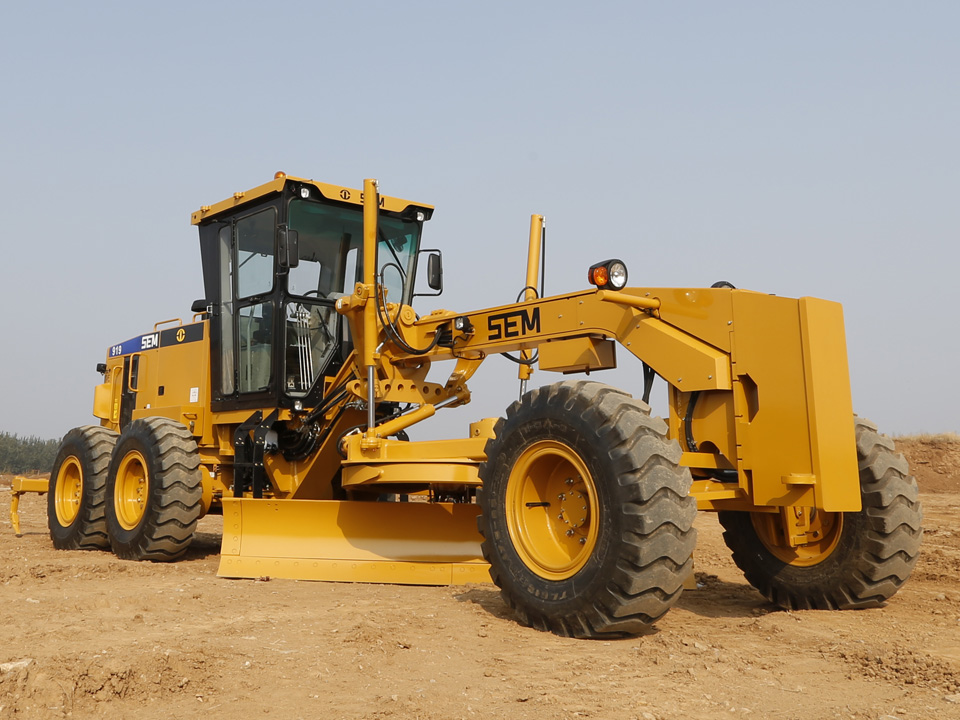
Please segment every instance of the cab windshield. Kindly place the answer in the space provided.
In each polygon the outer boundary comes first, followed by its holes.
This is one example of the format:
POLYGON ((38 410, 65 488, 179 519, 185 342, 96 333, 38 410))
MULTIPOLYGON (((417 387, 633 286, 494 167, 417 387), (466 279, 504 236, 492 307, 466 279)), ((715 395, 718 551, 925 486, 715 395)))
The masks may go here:
MULTIPOLYGON (((361 209, 329 205, 294 197, 289 206, 288 227, 297 233, 299 263, 287 272, 287 299, 283 308, 284 344, 284 388, 287 395, 302 396, 309 392, 340 349, 342 355, 351 345, 348 326, 341 321, 334 307, 335 300, 343 295, 352 293, 356 283, 362 281, 363 214, 361 209)), ((410 302, 420 228, 419 223, 381 215, 378 221, 377 266, 379 279, 389 302, 410 302)))
MULTIPOLYGON (((352 293, 356 282, 362 281, 363 218, 361 209, 336 206, 296 198, 291 201, 288 217, 288 227, 298 233, 299 265, 290 269, 288 277, 288 293, 297 296, 335 299, 342 294, 352 293)), ((378 220, 377 266, 379 280, 387 292, 387 302, 410 302, 414 264, 419 243, 420 225, 416 222, 381 215, 378 220)))

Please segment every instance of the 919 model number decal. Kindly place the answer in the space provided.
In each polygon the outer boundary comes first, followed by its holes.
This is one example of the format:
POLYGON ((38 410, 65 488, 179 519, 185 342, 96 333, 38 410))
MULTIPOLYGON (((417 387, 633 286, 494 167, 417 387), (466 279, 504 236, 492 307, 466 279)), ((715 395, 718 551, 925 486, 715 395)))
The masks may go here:
POLYGON ((131 339, 119 344, 111 346, 108 351, 108 356, 112 358, 153 349, 196 342, 202 340, 204 336, 204 323, 196 323, 145 334, 131 339))

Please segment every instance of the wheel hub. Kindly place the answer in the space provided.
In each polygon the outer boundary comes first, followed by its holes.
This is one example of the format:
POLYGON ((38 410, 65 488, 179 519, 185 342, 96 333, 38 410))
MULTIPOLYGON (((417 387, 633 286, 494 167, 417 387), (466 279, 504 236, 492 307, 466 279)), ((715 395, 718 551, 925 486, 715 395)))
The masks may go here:
POLYGON ((149 484, 144 457, 138 451, 131 451, 123 458, 117 472, 114 501, 116 510, 117 520, 124 529, 131 530, 137 527, 143 517, 146 505, 149 484))
POLYGON ((569 526, 565 533, 567 537, 579 537, 581 544, 586 541, 584 529, 587 523, 589 514, 589 499, 586 493, 586 486, 579 476, 575 478, 566 478, 565 484, 571 489, 558 495, 558 503, 560 511, 557 519, 569 526))
POLYGON ((507 487, 506 513, 509 533, 522 562, 538 576, 551 580, 562 580, 573 576, 586 564, 596 545, 598 525, 590 509, 595 507, 596 488, 586 465, 576 452, 564 444, 552 440, 536 442, 523 451, 513 467, 507 487))
POLYGON ((796 567, 809 567, 824 561, 835 549, 842 534, 843 513, 818 511, 814 508, 797 507, 782 507, 780 513, 753 513, 751 518, 758 537, 767 549, 776 557, 783 562, 796 567))
POLYGON ((56 480, 54 504, 58 522, 64 527, 71 525, 79 514, 83 487, 83 474, 78 458, 70 456, 61 464, 56 480))

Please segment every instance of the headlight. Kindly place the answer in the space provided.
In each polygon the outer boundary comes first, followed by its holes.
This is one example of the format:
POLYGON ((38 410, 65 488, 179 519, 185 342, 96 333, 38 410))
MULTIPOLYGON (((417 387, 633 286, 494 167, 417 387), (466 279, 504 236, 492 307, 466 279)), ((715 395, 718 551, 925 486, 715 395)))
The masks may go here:
POLYGON ((626 265, 621 260, 615 259, 611 259, 591 266, 588 271, 588 281, 601 289, 607 289, 620 290, 626 286, 628 275, 626 265))

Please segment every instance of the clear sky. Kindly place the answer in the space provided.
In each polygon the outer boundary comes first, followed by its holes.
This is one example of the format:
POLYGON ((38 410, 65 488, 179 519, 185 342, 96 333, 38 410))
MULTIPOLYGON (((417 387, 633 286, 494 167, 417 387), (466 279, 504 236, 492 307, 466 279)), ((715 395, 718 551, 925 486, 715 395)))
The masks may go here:
MULTIPOLYGON (((612 256, 627 261, 632 286, 707 286, 717 280, 778 295, 826 297, 844 303, 855 408, 892 433, 960 431, 960 289, 960 2, 364 2, 91 2, 4 3, 0 13, 0 204, 3 213, 0 282, 6 306, 0 320, 0 431, 51 438, 90 421, 96 366, 111 345, 150 330, 155 322, 189 314, 190 303, 203 295, 193 210, 267 181, 277 171, 353 187, 376 176, 382 192, 437 205, 424 242, 444 250, 446 291, 439 305, 464 311, 513 301, 522 287, 530 213, 545 214, 548 225, 547 294, 582 289, 586 266, 612 256)), ((494 357, 472 382, 475 402, 431 423, 439 436, 461 435, 471 420, 500 414, 517 393, 515 366, 494 357)), ((622 368, 594 376, 640 394, 640 369, 621 352, 622 368)), ((654 409, 664 413, 663 382, 658 383, 654 409)), ((537 372, 534 382, 553 382, 559 376, 537 372)))

